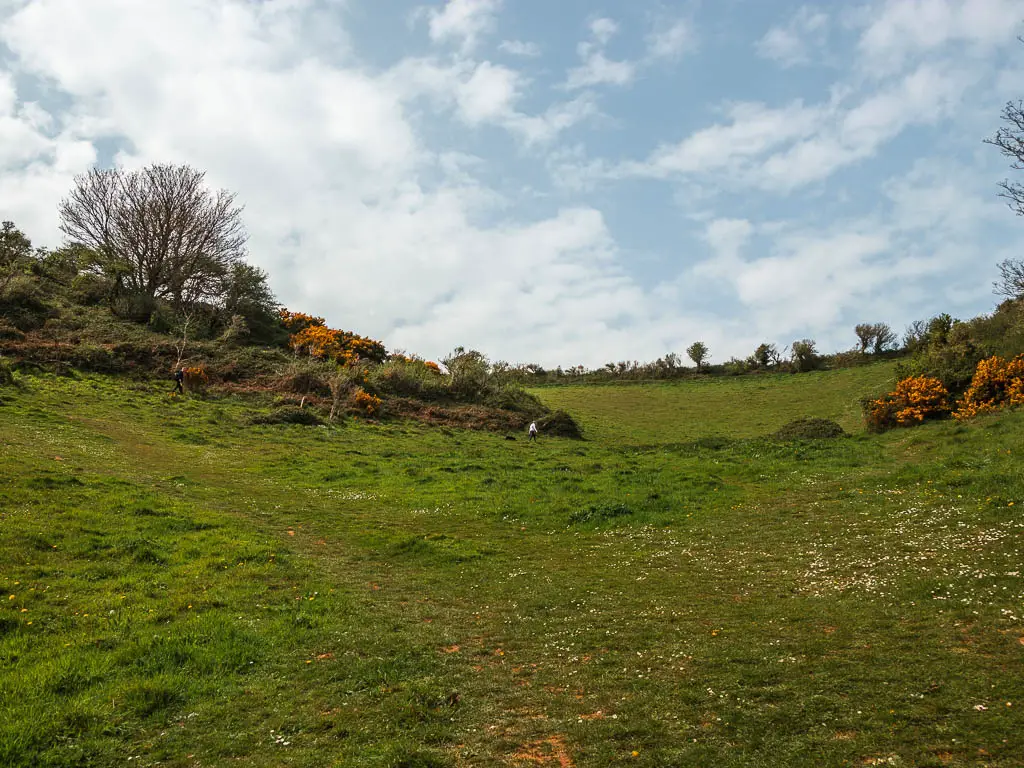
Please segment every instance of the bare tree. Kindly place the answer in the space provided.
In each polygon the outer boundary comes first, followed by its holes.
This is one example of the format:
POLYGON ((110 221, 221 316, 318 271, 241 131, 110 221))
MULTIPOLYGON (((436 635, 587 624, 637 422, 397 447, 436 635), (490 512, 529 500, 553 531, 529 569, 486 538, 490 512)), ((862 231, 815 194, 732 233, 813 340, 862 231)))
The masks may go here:
POLYGON ((874 323, 873 350, 873 354, 879 354, 893 347, 898 339, 897 335, 888 324, 884 323, 874 323))
POLYGON ((61 230, 71 242, 91 247, 100 257, 96 267, 120 289, 144 298, 169 300, 178 309, 218 297, 227 271, 245 256, 247 238, 234 195, 226 191, 211 192, 205 185, 205 174, 188 166, 158 164, 136 171, 94 169, 76 177, 74 189, 60 205, 61 230))
POLYGON ((928 323, 923 320, 916 320, 906 327, 903 338, 903 346, 906 351, 913 353, 927 345, 928 335, 928 323))
MULTIPOLYGON (((998 130, 994 136, 983 141, 998 148, 1003 155, 1011 160, 1011 168, 1015 170, 1024 170, 1024 102, 1008 102, 1000 116, 1006 125, 998 130)), ((1024 215, 1024 185, 1008 180, 1000 182, 1001 196, 1007 199, 1009 207, 1019 215, 1024 215)))
MULTIPOLYGON (((998 148, 1003 156, 1009 158, 1012 170, 1024 170, 1024 102, 1016 101, 1007 103, 1000 116, 1005 125, 998 129, 994 136, 983 141, 998 148)), ((1015 300, 1024 295, 1024 261, 1017 259, 1008 259, 999 264, 1000 280, 994 283, 995 293, 1015 300)), ((1007 179, 1000 183, 1001 192, 1000 196, 1006 199, 1010 208, 1018 215, 1024 215, 1024 185, 1007 179)))
POLYGON ((995 293, 1010 299, 1017 299, 1024 296, 1024 261, 1017 259, 1007 259, 999 264, 1000 279, 993 284, 995 293))

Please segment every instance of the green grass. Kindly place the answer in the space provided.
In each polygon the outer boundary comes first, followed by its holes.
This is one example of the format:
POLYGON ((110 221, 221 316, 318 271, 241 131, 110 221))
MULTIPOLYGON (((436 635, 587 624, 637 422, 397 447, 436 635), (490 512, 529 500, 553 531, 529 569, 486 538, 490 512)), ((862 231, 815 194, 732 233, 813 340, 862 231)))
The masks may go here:
POLYGON ((103 377, 23 377, 0 398, 0 766, 137 765, 376 766, 659 766, 1024 765, 1024 584, 1021 579, 1024 479, 1016 454, 1024 434, 1024 413, 1011 412, 964 426, 949 422, 881 435, 796 443, 758 439, 793 416, 841 416, 858 387, 885 384, 885 367, 783 379, 542 391, 545 398, 574 397, 590 441, 507 441, 497 434, 349 421, 337 427, 246 426, 254 406, 236 399, 168 399, 166 382, 151 387, 103 377), (714 428, 681 428, 648 413, 654 402, 666 414, 682 402, 714 428))
POLYGON ((626 444, 686 441, 708 436, 761 437, 798 418, 817 417, 833 419, 850 432, 861 430, 862 421, 859 398, 889 391, 894 384, 895 363, 879 363, 857 368, 792 375, 784 374, 645 383, 618 383, 537 388, 533 391, 548 407, 567 410, 577 418, 586 432, 601 441, 626 444))

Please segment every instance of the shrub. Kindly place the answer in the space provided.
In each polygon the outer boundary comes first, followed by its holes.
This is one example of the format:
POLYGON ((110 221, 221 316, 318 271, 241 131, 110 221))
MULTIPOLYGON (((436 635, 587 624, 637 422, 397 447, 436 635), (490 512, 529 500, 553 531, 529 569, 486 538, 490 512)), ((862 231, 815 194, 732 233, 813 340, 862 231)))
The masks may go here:
POLYGON ((560 410, 538 420, 538 429, 545 434, 556 436, 582 440, 583 436, 582 431, 577 423, 570 414, 565 411, 560 410))
POLYGON ((354 391, 351 397, 350 401, 352 408, 372 418, 379 414, 381 408, 382 402, 380 398, 367 392, 364 389, 360 388, 354 391))
POLYGON ((817 369, 820 365, 820 358, 816 349, 816 341, 809 339, 794 341, 791 346, 791 361, 795 372, 805 372, 817 369))
MULTIPOLYGON (((321 324, 311 324, 292 334, 288 345, 295 351, 308 353, 312 357, 323 360, 330 360, 342 365, 361 360, 368 360, 376 362, 383 362, 387 355, 384 345, 377 341, 349 332, 329 328, 321 324)), ((311 320, 321 320, 319 317, 311 320)))
POLYGON ((485 405, 495 408, 522 413, 532 416, 540 415, 546 410, 537 398, 518 385, 508 384, 499 388, 485 398, 485 405))
POLYGON ((299 395, 327 395, 331 393, 330 378, 330 370, 333 366, 316 363, 315 361, 294 361, 276 382, 276 388, 299 395))
POLYGON ((849 351, 834 353, 826 358, 829 367, 835 369, 850 368, 865 365, 871 361, 870 357, 865 353, 859 350, 851 350, 849 351))
POLYGON ((13 326, 0 323, 0 340, 23 341, 26 337, 24 332, 13 326))
POLYGON ((16 275, 7 285, 0 296, 0 317, 6 318, 7 323, 24 332, 32 331, 42 327, 48 317, 57 313, 47 302, 37 281, 26 275, 16 275))
POLYGON ((238 346, 246 344, 249 341, 251 334, 248 324, 243 316, 238 314, 232 315, 229 323, 219 338, 219 341, 228 346, 238 346))
POLYGON ((89 273, 83 273, 74 278, 71 287, 70 297, 75 303, 85 306, 93 306, 101 304, 107 301, 111 294, 112 286, 111 282, 101 276, 89 273))
POLYGON ((828 439, 843 437, 848 435, 839 424, 832 420, 821 418, 801 418, 790 422, 774 433, 772 437, 777 440, 828 439))
POLYGON ((457 347, 443 362, 449 373, 449 389, 454 396, 461 399, 472 401, 479 401, 488 390, 490 381, 490 365, 486 356, 475 350, 466 350, 462 347, 457 347))
POLYGON ((0 386, 12 386, 15 381, 13 372, 6 360, 0 359, 0 386))
POLYGON ((404 397, 410 397, 425 400, 434 400, 443 399, 447 393, 444 381, 423 362, 406 358, 394 357, 382 365, 367 368, 366 384, 372 391, 404 397))
POLYGON ((210 381, 207 373, 203 367, 198 366, 184 368, 184 386, 187 390, 195 392, 203 392, 210 381))
POLYGON ((604 504, 592 505, 585 509, 574 512, 569 516, 569 524, 575 524, 601 522, 613 519, 633 515, 633 510, 628 506, 621 503, 606 503, 604 504))
POLYGON ((1024 404, 1024 355, 1020 355, 1009 361, 997 356, 990 357, 979 362, 970 384, 953 416, 959 420, 965 420, 986 412, 993 411, 1006 406, 1014 406, 1024 404))
POLYGON ((290 406, 275 409, 272 413, 252 415, 249 419, 249 424, 256 425, 293 424, 312 426, 323 424, 322 420, 313 410, 290 406))
POLYGON ((938 418, 949 412, 949 393, 941 381, 935 377, 918 376, 905 378, 899 381, 894 391, 876 400, 867 400, 864 404, 866 423, 870 431, 882 431, 899 426, 903 427, 918 424, 927 419, 938 418))

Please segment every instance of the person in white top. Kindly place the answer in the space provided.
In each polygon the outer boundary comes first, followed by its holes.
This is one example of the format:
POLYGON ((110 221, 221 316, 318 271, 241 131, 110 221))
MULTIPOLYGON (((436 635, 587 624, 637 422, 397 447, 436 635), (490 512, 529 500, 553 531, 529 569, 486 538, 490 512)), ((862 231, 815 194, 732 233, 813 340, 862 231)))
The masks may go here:
POLYGON ((529 440, 534 441, 537 437, 538 431, 536 422, 532 422, 529 426, 529 440))

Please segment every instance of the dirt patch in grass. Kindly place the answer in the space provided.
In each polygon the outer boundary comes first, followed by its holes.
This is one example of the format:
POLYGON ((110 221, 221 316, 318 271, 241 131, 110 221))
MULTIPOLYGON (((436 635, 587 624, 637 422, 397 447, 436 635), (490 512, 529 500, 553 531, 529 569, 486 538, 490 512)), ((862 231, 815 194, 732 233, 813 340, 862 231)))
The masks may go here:
POLYGON ((519 751, 510 755, 510 759, 516 764, 537 765, 556 765, 562 768, 573 768, 574 763, 563 736, 557 734, 547 738, 533 742, 525 746, 519 751))

